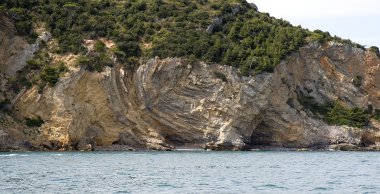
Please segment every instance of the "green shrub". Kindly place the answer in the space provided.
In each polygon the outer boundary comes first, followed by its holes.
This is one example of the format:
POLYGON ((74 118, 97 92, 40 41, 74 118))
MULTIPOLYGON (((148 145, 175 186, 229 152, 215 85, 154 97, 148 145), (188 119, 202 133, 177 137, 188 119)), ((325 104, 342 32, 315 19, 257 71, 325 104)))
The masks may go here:
POLYGON ((139 59, 136 57, 130 57, 126 60, 125 64, 127 68, 133 68, 137 66, 138 66, 139 62, 139 59))
POLYGON ((59 62, 57 65, 57 69, 59 73, 63 73, 68 71, 68 69, 65 64, 64 62, 59 62))
POLYGON ((189 56, 187 60, 187 63, 191 64, 189 65, 194 65, 197 61, 197 60, 196 56, 192 54, 192 55, 189 56))
POLYGON ((333 108, 334 104, 327 102, 326 102, 322 104, 318 103, 312 96, 303 95, 302 93, 298 95, 298 99, 301 105, 305 108, 309 110, 313 113, 316 114, 325 115, 333 108))
POLYGON ((18 77, 11 79, 10 83, 11 87, 12 90, 17 93, 21 91, 24 88, 28 89, 32 87, 32 83, 24 76, 18 76, 18 77))
POLYGON ((331 103, 333 102, 326 102, 322 104, 316 102, 314 98, 310 96, 307 96, 300 94, 298 98, 301 105, 315 114, 319 116, 329 124, 336 125, 345 125, 353 127, 357 127, 361 128, 367 125, 372 114, 367 110, 356 107, 351 109, 344 106, 337 102, 331 103))
POLYGON ((40 76, 43 81, 48 82, 50 86, 54 86, 58 81, 60 76, 60 73, 56 68, 47 66, 47 67, 44 68, 40 76))
POLYGON ((17 30, 17 33, 22 36, 29 35, 31 35, 32 23, 31 21, 19 21, 15 23, 15 26, 17 30))
POLYGON ((373 116, 373 118, 380 122, 380 109, 375 109, 373 116))
POLYGON ((79 66, 83 66, 87 69, 86 70, 93 72, 94 71, 100 72, 104 70, 102 69, 106 66, 112 67, 113 66, 113 62, 109 56, 105 53, 95 53, 94 55, 84 56, 80 56, 77 61, 77 63, 79 66))
POLYGON ((29 67, 34 70, 37 70, 41 68, 42 66, 43 68, 43 66, 42 62, 36 59, 33 59, 29 60, 26 62, 29 67))
POLYGON ((362 84, 362 80, 363 80, 362 76, 357 75, 359 76, 355 76, 353 80, 353 85, 358 88, 360 88, 362 84))
POLYGON ((72 9, 76 9, 80 6, 76 3, 70 2, 65 4, 64 3, 63 8, 70 9, 68 10, 72 9))
POLYGON ((106 66, 112 67, 113 66, 113 62, 107 54, 101 54, 92 57, 92 62, 91 64, 87 66, 87 70, 91 71, 95 71, 100 72, 104 70, 102 69, 106 66))
POLYGON ((326 41, 328 41, 332 40, 332 38, 330 34, 331 33, 320 31, 322 30, 314 30, 314 34, 313 32, 311 36, 312 41, 316 41, 322 43, 326 41))
POLYGON ((17 20, 21 20, 27 16, 27 11, 23 8, 18 7, 14 7, 10 9, 9 9, 8 13, 13 19, 17 20))
POLYGON ((38 116, 37 118, 25 118, 25 124, 29 127, 41 127, 43 123, 44 124, 45 122, 41 119, 42 118, 38 116))
POLYGON ((211 8, 215 10, 219 10, 222 6, 222 4, 220 3, 213 3, 211 6, 211 8))
POLYGON ((6 10, 5 6, 0 4, 0 14, 4 14, 6 11, 6 10))
POLYGON ((141 54, 141 50, 139 44, 140 43, 135 42, 131 41, 133 42, 119 42, 117 45, 118 49, 123 52, 125 53, 126 57, 139 57, 141 54))
POLYGON ((95 45, 94 46, 94 50, 97 52, 105 52, 106 50, 106 45, 101 41, 96 41, 95 45))
POLYGON ((331 124, 340 125, 344 125, 361 128, 367 125, 369 121, 370 115, 367 111, 356 107, 351 109, 345 107, 338 103, 335 103, 335 105, 331 111, 326 114, 324 118, 327 123, 331 124))
POLYGON ((89 57, 81 55, 81 57, 80 55, 76 62, 78 66, 83 66, 90 65, 92 61, 91 60, 89 57))
POLYGON ((126 59, 126 54, 124 52, 117 49, 116 48, 113 52, 116 56, 118 60, 123 61, 126 59))

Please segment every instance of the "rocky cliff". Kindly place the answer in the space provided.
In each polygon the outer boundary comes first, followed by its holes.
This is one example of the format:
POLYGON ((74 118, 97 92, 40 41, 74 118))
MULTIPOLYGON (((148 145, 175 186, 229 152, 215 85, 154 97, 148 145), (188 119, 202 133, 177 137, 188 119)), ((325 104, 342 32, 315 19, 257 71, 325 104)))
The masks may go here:
MULTIPOLYGON (((46 85, 40 92, 37 86, 14 93, 9 88, 9 82, 38 48, 38 43, 30 45, 20 37, 15 35, 11 24, 1 23, 0 35, 1 99, 11 98, 11 111, 0 113, 0 146, 1 150, 24 149, 74 150, 131 149, 144 149, 167 150, 179 148, 203 148, 217 150, 240 150, 260 147, 313 148, 329 148, 354 149, 361 146, 369 146, 375 149, 380 140, 380 123, 373 118, 364 128, 330 125, 310 110, 301 99, 306 96, 319 104, 338 101, 346 107, 356 107, 373 110, 380 109, 380 59, 372 52, 333 42, 323 43, 313 43, 303 47, 278 65, 272 73, 263 73, 248 77, 240 76, 236 68, 214 64, 206 64, 202 62, 189 62, 185 59, 175 58, 141 60, 140 65, 135 68, 128 68, 114 60, 114 66, 105 68, 103 72, 89 72, 83 68, 71 65, 68 72, 53 86, 46 85), (26 118, 39 118, 45 122, 39 127, 29 127, 23 123, 26 118), (361 85, 355 85, 353 80, 360 76, 361 85)), ((75 60, 75 56, 60 56, 67 61, 75 60)))

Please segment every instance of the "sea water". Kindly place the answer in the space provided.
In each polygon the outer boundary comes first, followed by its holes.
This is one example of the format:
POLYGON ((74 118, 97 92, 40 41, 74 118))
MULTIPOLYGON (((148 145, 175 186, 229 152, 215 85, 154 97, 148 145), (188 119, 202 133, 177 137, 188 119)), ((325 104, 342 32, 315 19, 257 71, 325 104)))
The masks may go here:
POLYGON ((0 193, 156 193, 310 193, 380 193, 380 152, 202 152, 175 151, 171 152, 74 152, 54 153, 50 152, 6 153, 0 153, 0 193))

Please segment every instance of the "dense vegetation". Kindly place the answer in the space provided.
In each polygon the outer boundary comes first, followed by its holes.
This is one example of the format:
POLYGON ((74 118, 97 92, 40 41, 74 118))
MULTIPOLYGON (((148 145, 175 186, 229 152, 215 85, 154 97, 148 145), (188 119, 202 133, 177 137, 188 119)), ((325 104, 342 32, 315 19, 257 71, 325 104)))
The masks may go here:
POLYGON ((329 112, 328 111, 324 118, 328 123, 338 125, 344 125, 361 128, 367 126, 368 123, 370 118, 370 113, 366 110, 357 107, 353 108, 349 108, 345 107, 339 103, 335 103, 334 105, 329 112))
POLYGON ((326 102, 322 104, 316 102, 314 98, 310 96, 306 96, 301 94, 299 96, 299 101, 305 108, 309 110, 316 115, 320 117, 325 121, 330 124, 337 125, 345 125, 353 127, 358 127, 360 128, 368 125, 369 121, 371 117, 377 119, 378 110, 373 111, 371 107, 367 109, 357 108, 359 107, 349 108, 344 106, 338 102, 326 102))
MULTIPOLYGON (((80 0, 76 1, 64 0, 36 0, 32 1, 18 0, 2 0, 0 7, 0 12, 4 12, 14 20, 19 34, 28 36, 32 39, 36 37, 33 27, 43 26, 50 31, 59 43, 58 53, 66 53, 85 54, 84 39, 96 39, 101 37, 113 40, 117 45, 117 49, 113 51, 127 66, 136 63, 138 58, 145 58, 157 56, 162 58, 169 57, 183 57, 201 60, 211 63, 220 63, 238 67, 243 75, 248 75, 254 72, 271 71, 283 59, 308 41, 321 41, 331 40, 346 41, 336 37, 331 37, 328 33, 320 31, 311 32, 300 27, 294 27, 284 20, 272 18, 267 14, 258 12, 256 7, 243 0, 136 0, 127 1, 107 0, 80 0)), ((109 56, 97 54, 81 59, 80 63, 86 65, 89 70, 101 71, 102 67, 109 65, 109 56), (91 67, 89 63, 97 63, 91 67)), ((46 81, 54 84, 55 80, 45 76, 46 81)), ((56 75, 55 71, 46 68, 48 74, 56 75)))

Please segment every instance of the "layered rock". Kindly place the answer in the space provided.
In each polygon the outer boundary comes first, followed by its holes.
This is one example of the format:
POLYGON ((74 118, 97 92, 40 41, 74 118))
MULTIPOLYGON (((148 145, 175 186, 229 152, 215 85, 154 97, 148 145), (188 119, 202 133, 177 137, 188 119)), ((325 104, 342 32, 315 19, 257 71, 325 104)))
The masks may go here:
MULTIPOLYGON (((114 68, 106 67, 102 73, 85 71, 85 68, 71 67, 69 72, 53 87, 46 86, 40 94, 37 87, 25 90, 12 98, 15 109, 12 113, 2 114, 2 121, 0 129, 0 146, 4 149, 58 149, 62 150, 79 149, 89 150, 96 149, 152 149, 163 150, 185 147, 221 150, 230 149, 239 150, 259 146, 270 146, 296 148, 309 147, 325 148, 333 144, 367 146, 379 143, 379 123, 373 119, 368 127, 362 129, 343 126, 330 126, 303 107, 299 100, 301 94, 311 96, 318 102, 339 101, 348 106, 366 108, 370 105, 376 109, 380 109, 380 60, 374 53, 331 42, 322 45, 318 43, 309 44, 290 56, 275 68, 274 73, 264 73, 249 77, 241 77, 235 68, 216 64, 210 65, 201 62, 190 64, 185 60, 177 58, 160 59, 156 58, 144 62, 135 69, 129 69, 115 62, 114 68), (39 118, 46 122, 40 127, 28 127, 23 124, 24 118, 39 118), (364 79, 360 87, 353 86, 353 80, 357 75, 364 79)), ((23 66, 29 56, 28 44, 18 37, 1 36, 3 39, 0 50, 2 74, 2 88, 5 92, 7 77, 23 66), (13 44, 18 45, 17 49, 7 49, 13 44), (10 58, 12 52, 17 54, 10 58), (17 68, 9 67, 16 64, 17 68)))

